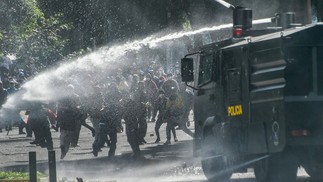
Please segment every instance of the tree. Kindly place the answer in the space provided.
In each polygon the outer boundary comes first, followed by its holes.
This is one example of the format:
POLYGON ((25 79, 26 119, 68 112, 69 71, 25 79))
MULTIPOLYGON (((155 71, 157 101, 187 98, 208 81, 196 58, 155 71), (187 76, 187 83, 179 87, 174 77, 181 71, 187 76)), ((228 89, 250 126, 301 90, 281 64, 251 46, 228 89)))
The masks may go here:
POLYGON ((49 0, 38 0, 39 4, 45 15, 45 17, 49 17, 59 13, 63 15, 59 21, 72 25, 73 29, 66 35, 70 38, 70 45, 71 51, 76 51, 80 49, 85 49, 89 47, 105 45, 112 42, 126 41, 130 39, 137 38, 171 27, 175 29, 182 29, 182 23, 186 21, 187 15, 188 0, 167 0, 163 1, 157 0, 71 0, 67 1, 49 0))
POLYGON ((59 33, 69 28, 68 26, 60 23, 55 16, 48 18, 45 17, 40 8, 38 8, 36 0, 2 0, 0 3, 0 16, 3 17, 0 21, 0 47, 1 53, 5 55, 10 54, 15 55, 18 59, 16 63, 25 66, 33 65, 35 69, 42 69, 56 61, 62 59, 64 51, 63 50, 65 41, 59 36, 59 33))
POLYGON ((37 21, 42 18, 42 13, 36 7, 35 1, 31 0, 17 0, 13 1, 9 0, 2 0, 0 3, 0 16, 2 17, 0 20, 0 42, 1 40, 0 48, 2 53, 6 54, 11 53, 15 53, 18 47, 17 46, 21 41, 23 37, 24 37, 30 33, 38 26, 37 21))

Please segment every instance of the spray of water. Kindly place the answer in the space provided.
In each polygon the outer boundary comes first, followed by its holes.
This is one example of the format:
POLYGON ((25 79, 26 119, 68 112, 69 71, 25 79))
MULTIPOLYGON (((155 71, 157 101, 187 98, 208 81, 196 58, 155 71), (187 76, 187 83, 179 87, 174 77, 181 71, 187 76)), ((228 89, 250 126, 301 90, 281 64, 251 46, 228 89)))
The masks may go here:
MULTIPOLYGON (((261 156, 257 158, 252 159, 236 165, 228 167, 229 168, 223 168, 223 169, 218 171, 213 174, 216 178, 221 176, 231 171, 235 171, 239 169, 250 165, 260 161, 269 157, 271 156, 269 155, 263 155, 265 156, 261 156)), ((213 156, 206 159, 207 160, 213 158, 217 158, 220 156, 213 156)))
MULTIPOLYGON (((180 179, 186 179, 192 180, 192 177, 197 177, 201 178, 202 170, 199 166, 198 159, 192 159, 190 154, 189 156, 184 155, 178 159, 168 160, 170 159, 160 160, 152 160, 148 159, 147 162, 145 159, 139 160, 134 160, 130 158, 125 158, 123 162, 123 160, 114 159, 117 161, 105 161, 104 159, 100 159, 106 162, 90 161, 88 166, 77 165, 59 164, 57 168, 57 176, 62 177, 66 177, 70 179, 74 179, 77 177, 82 177, 86 181, 121 181, 125 182, 136 181, 145 182, 154 181, 158 182, 173 181, 176 179, 176 181, 183 181, 180 179)), ((187 148, 188 151, 191 148, 187 148)))
POLYGON ((253 22, 252 20, 253 24, 258 24, 271 23, 272 19, 270 18, 265 18, 263 19, 253 20, 253 22))
MULTIPOLYGON (((109 46, 103 47, 98 50, 77 59, 69 61, 60 65, 59 67, 48 70, 38 75, 24 84, 19 92, 10 96, 2 108, 14 108, 18 106, 23 105, 24 101, 35 101, 33 100, 41 101, 56 100, 64 97, 68 97, 71 93, 66 90, 66 83, 74 82, 74 84, 78 84, 82 89, 82 91, 91 92, 94 86, 90 84, 87 75, 91 73, 97 75, 94 79, 97 81, 101 81, 106 80, 106 75, 109 70, 118 69, 118 61, 122 60, 126 53, 130 51, 135 52, 139 50, 144 46, 148 46, 152 48, 158 47, 162 42, 179 39, 185 36, 191 36, 196 34, 228 28, 232 27, 232 24, 225 24, 187 32, 181 32, 170 34, 160 37, 153 35, 142 40, 138 40, 120 45, 109 46)), ((270 19, 262 19, 254 21, 255 24, 265 23, 270 22, 270 19)))
POLYGON ((217 2, 221 4, 227 8, 234 8, 234 6, 230 4, 225 1, 221 0, 214 0, 217 2))

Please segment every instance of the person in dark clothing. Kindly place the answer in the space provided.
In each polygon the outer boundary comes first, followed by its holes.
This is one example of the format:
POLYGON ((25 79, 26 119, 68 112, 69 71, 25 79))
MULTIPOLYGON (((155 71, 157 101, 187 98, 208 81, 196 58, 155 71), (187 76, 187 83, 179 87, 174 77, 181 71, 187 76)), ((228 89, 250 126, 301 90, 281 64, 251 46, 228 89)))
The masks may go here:
POLYGON ((80 115, 79 119, 75 121, 75 128, 72 141, 71 142, 71 147, 74 148, 78 146, 78 142, 81 129, 82 124, 81 123, 81 119, 82 121, 84 117, 84 113, 81 111, 80 110, 80 115))
POLYGON ((50 129, 50 123, 48 119, 56 120, 56 115, 48 109, 43 107, 41 103, 35 102, 37 103, 33 103, 31 108, 29 114, 27 122, 30 126, 35 136, 35 140, 42 148, 47 147, 48 150, 53 150, 53 143, 51 134, 50 129))
POLYGON ((99 132, 96 134, 98 135, 94 142, 92 146, 93 148, 93 155, 96 157, 98 154, 103 145, 107 140, 107 137, 109 137, 110 144, 110 148, 108 154, 109 157, 114 157, 115 155, 117 140, 117 133, 122 131, 121 116, 121 108, 120 101, 122 96, 118 89, 116 84, 112 82, 108 88, 108 91, 106 97, 105 103, 102 109, 101 109, 99 125, 99 132))
POLYGON ((75 147, 79 146, 78 143, 80 133, 81 129, 82 125, 83 126, 91 131, 92 135, 93 138, 95 136, 95 132, 94 128, 86 123, 87 116, 88 116, 86 111, 83 107, 82 105, 79 109, 80 113, 80 116, 78 121, 76 121, 75 132, 74 130, 74 135, 73 139, 71 143, 71 147, 75 147))
POLYGON ((9 74, 7 72, 5 73, 1 71, 1 66, 0 68, 1 81, 3 84, 3 88, 8 89, 10 84, 9 81, 10 83, 9 78, 9 74))
POLYGON ((130 94, 133 94, 138 88, 139 76, 136 74, 134 74, 132 80, 129 90, 130 94))
POLYGON ((168 97, 174 93, 174 92, 178 92, 179 90, 179 85, 177 81, 173 78, 173 74, 169 73, 168 75, 167 73, 167 80, 161 85, 161 89, 165 92, 165 96, 168 97))
POLYGON ((192 137, 194 136, 194 133, 186 127, 189 126, 190 126, 189 117, 189 115, 191 111, 193 108, 193 99, 194 93, 190 90, 186 89, 186 85, 183 83, 181 84, 180 85, 180 90, 179 94, 183 99, 183 103, 182 114, 179 119, 178 124, 178 128, 176 129, 180 129, 184 131, 184 132, 192 137))
POLYGON ((84 106, 85 106, 85 110, 88 114, 92 124, 94 131, 94 133, 92 130, 92 137, 94 134, 94 140, 98 140, 98 134, 100 130, 99 126, 101 115, 101 110, 104 104, 102 103, 104 102, 102 92, 100 87, 96 86, 93 87, 93 92, 87 97, 86 98, 84 106))
POLYGON ((147 130, 147 123, 146 119, 147 105, 148 100, 147 96, 145 92, 145 85, 142 81, 138 83, 138 88, 136 92, 134 94, 134 101, 136 105, 137 110, 137 114, 139 125, 139 140, 141 144, 143 144, 147 143, 144 138, 146 136, 147 130))
POLYGON ((155 122, 155 118, 157 113, 155 106, 156 108, 156 104, 155 102, 158 96, 158 88, 156 84, 152 78, 152 76, 151 74, 147 74, 145 77, 144 84, 145 82, 145 90, 147 97, 149 105, 148 104, 147 110, 147 114, 146 112, 148 122, 155 122))
POLYGON ((167 79, 163 76, 160 76, 158 82, 156 82, 158 88, 160 89, 162 85, 163 85, 166 80, 167 79))
POLYGON ((7 91, 9 95, 12 94, 16 93, 18 90, 16 87, 16 81, 14 80, 10 80, 9 84, 9 88, 8 86, 7 91))
MULTIPOLYGON (((1 109, 3 104, 6 102, 8 94, 6 90, 5 88, 4 90, 3 84, 0 80, 0 109, 1 109)), ((0 132, 2 132, 3 125, 3 121, 1 117, 0 126, 0 132)))
POLYGON ((159 130, 162 124, 166 122, 163 118, 164 118, 165 112, 166 103, 167 99, 164 95, 164 92, 162 91, 161 90, 158 98, 156 102, 157 104, 156 103, 156 108, 158 112, 158 115, 157 120, 155 126, 155 131, 157 138, 155 142, 156 143, 160 142, 161 141, 160 136, 159 130))
POLYGON ((92 94, 92 93, 88 91, 88 87, 84 87, 84 85, 80 84, 79 80, 84 79, 85 82, 85 79, 89 87, 94 89, 95 90, 97 89, 96 88, 92 82, 91 79, 93 78, 89 75, 84 74, 86 75, 82 75, 82 78, 72 79, 74 78, 69 79, 69 83, 73 83, 73 86, 75 86, 75 92, 81 99, 79 99, 80 103, 78 103, 80 112, 80 118, 76 123, 76 125, 74 135, 75 133, 74 138, 71 143, 71 147, 76 148, 74 147, 79 147, 78 143, 81 130, 82 126, 83 126, 91 131, 93 138, 95 135, 95 131, 93 127, 86 123, 86 120, 88 117, 89 112, 92 107, 92 102, 94 103, 97 101, 98 95, 96 95, 92 98, 88 98, 93 95, 92 94), (91 100, 91 102, 88 101, 91 100))
POLYGON ((6 89, 5 90, 1 81, 0 82, 0 106, 1 106, 6 102, 8 95, 8 93, 6 89))
POLYGON ((20 113, 20 110, 16 108, 4 108, 3 111, 4 112, 6 117, 2 118, 4 119, 6 131, 8 131, 8 133, 12 130, 12 126, 18 126, 19 135, 26 134, 23 130, 27 125, 21 117, 19 111, 20 113))
MULTIPOLYGON (((6 122, 6 130, 9 132, 12 128, 13 125, 17 125, 19 130, 19 135, 24 134, 26 134, 23 130, 27 125, 21 117, 20 114, 20 109, 18 108, 11 108, 7 110, 7 117, 8 115, 6 122)), ((21 97, 21 93, 17 92, 20 90, 17 88, 16 87, 16 83, 17 83, 13 78, 10 82, 9 88, 7 90, 8 96, 11 95, 11 96, 17 93, 18 94, 14 96, 18 98, 21 97)))
MULTIPOLYGON (((117 83, 119 82, 111 82, 107 88, 108 89, 105 95, 104 96, 104 105, 108 106, 112 104, 116 110, 115 115, 115 120, 111 119, 107 126, 109 129, 109 127, 113 129, 110 130, 110 129, 107 131, 112 133, 107 136, 114 135, 115 131, 119 132, 119 133, 123 130, 121 122, 122 114, 121 107, 121 103, 120 101, 124 95, 125 96, 130 95, 125 93, 128 91, 124 88, 126 87, 121 87, 121 90, 119 89, 121 85, 125 86, 127 86, 119 83, 119 86, 117 83)), ((106 142, 110 148, 114 141, 111 141, 114 139, 108 138, 106 142)), ((115 139, 115 145, 117 141, 115 139)))
POLYGON ((176 93, 173 93, 167 100, 166 102, 164 119, 167 121, 166 131, 167 141, 163 144, 167 145, 171 143, 171 132, 173 133, 174 137, 174 141, 177 142, 178 140, 176 136, 175 126, 179 124, 177 122, 182 114, 183 110, 182 111, 183 105, 183 101, 182 96, 176 93))
POLYGON ((74 87, 71 85, 69 85, 67 91, 67 92, 71 93, 69 97, 62 98, 58 103, 57 116, 57 120, 60 126, 60 141, 61 155, 61 159, 63 159, 66 155, 73 140, 74 140, 75 136, 76 125, 79 120, 81 116, 81 113, 79 109, 79 104, 78 106, 79 100, 78 95, 74 94, 74 87))
POLYGON ((83 116, 81 119, 81 125, 90 130, 92 134, 92 137, 96 136, 95 135, 95 131, 93 127, 86 123, 86 116, 85 118, 83 114, 82 116, 83 116))
POLYGON ((140 145, 139 134, 139 125, 136 104, 133 99, 132 100, 129 96, 128 98, 124 98, 122 102, 123 108, 123 118, 125 122, 127 140, 130 145, 133 152, 133 157, 135 157, 136 158, 141 156, 141 153, 139 145, 140 145))

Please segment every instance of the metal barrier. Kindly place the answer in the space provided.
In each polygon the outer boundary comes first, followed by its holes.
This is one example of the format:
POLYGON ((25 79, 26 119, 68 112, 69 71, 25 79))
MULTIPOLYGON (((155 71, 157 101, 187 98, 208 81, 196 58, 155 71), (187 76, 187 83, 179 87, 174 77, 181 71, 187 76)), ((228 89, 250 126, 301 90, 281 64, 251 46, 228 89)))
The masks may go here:
MULTIPOLYGON (((49 176, 49 182, 57 182, 56 167, 56 161, 55 152, 54 150, 50 150, 49 152, 48 150, 48 158, 49 176)), ((34 151, 30 152, 29 153, 29 181, 32 182, 37 182, 37 167, 36 156, 36 152, 34 151)))

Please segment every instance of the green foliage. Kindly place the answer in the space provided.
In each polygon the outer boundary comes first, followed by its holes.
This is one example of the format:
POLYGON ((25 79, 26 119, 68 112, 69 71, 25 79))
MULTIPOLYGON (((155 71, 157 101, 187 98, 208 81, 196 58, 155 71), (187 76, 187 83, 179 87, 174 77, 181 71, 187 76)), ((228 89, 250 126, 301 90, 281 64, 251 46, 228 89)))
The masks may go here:
POLYGON ((29 179, 29 175, 28 173, 16 172, 0 172, 0 179, 29 179))
MULTIPOLYGON (((0 180, 28 180, 29 178, 29 173, 23 172, 0 172, 0 180)), ((40 180, 40 178, 47 176, 39 172, 37 172, 37 177, 39 182, 40 180)))
POLYGON ((0 50, 6 53, 14 53, 18 46, 21 41, 21 39, 30 33, 38 26, 37 23, 38 20, 42 19, 43 15, 36 5, 36 0, 17 0, 13 1, 9 0, 2 0, 0 3, 0 16, 2 17, 0 20, 0 31, 2 35, 0 38, 0 50))
POLYGON ((25 65, 36 71, 42 70, 51 65, 57 61, 61 60, 64 56, 64 50, 66 45, 66 41, 59 35, 70 28, 70 26, 66 24, 62 24, 58 19, 59 15, 45 19, 41 22, 39 22, 39 26, 30 33, 25 35, 22 40, 18 50, 16 52, 16 56, 20 58, 18 59, 26 64, 25 65))
POLYGON ((18 64, 23 67, 31 67, 32 70, 38 71, 46 67, 63 58, 64 52, 66 48, 66 40, 60 36, 72 27, 69 24, 60 22, 59 20, 62 14, 56 14, 46 18, 42 10, 39 8, 36 0, 0 0, 0 16, 5 18, 0 19, 0 53, 9 54, 14 54, 18 59, 18 64))
POLYGON ((188 0, 174 1, 146 0, 78 0, 59 1, 55 0, 0 0, 0 35, 0 53, 7 54, 14 54, 17 58, 19 67, 28 67, 32 70, 39 71, 46 68, 67 57, 83 54, 83 50, 87 50, 105 45, 112 42, 123 41, 143 36, 171 27, 177 30, 188 30, 192 27, 188 10, 191 4, 188 0))

